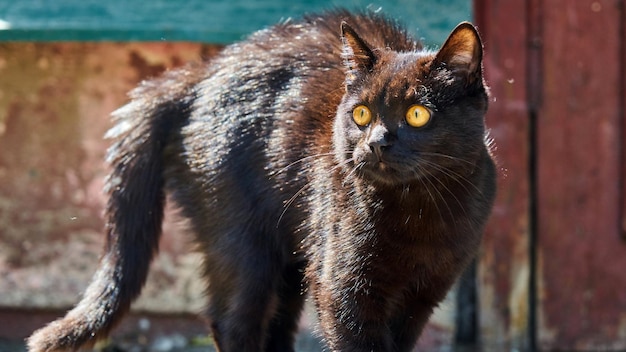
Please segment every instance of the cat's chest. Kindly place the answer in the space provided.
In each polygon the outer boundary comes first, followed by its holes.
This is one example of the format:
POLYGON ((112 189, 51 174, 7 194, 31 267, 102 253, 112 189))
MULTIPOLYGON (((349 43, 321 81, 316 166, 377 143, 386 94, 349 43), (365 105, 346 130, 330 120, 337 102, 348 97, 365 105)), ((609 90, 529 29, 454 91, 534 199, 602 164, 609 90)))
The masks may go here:
MULTIPOLYGON (((458 251, 468 239, 465 229, 466 218, 462 213, 455 216, 446 215, 437 204, 433 204, 429 199, 417 198, 408 200, 399 198, 392 201, 388 200, 376 202, 369 211, 368 219, 362 219, 359 228, 369 232, 365 237, 370 243, 364 245, 370 250, 378 252, 380 256, 386 257, 405 265, 407 270, 413 267, 427 267, 429 263, 438 261, 444 263, 456 256, 458 251)), ((345 227, 345 231, 351 231, 345 227)))

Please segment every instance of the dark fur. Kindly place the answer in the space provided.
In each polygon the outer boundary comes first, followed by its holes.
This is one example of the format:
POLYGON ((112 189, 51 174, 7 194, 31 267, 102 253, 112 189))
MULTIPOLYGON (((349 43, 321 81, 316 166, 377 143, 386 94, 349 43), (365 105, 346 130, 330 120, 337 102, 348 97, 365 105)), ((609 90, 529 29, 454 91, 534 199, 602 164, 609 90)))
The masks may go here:
POLYGON ((105 336, 139 294, 158 245, 166 189, 189 220, 205 259, 203 272, 208 281, 209 304, 206 314, 220 351, 291 351, 307 285, 317 308, 322 332, 331 351, 410 351, 432 311, 476 253, 495 192, 494 167, 485 141, 484 114, 487 108, 487 95, 481 74, 482 47, 474 28, 462 23, 438 53, 425 51, 401 29, 377 15, 355 15, 340 11, 283 24, 258 32, 245 41, 228 47, 208 65, 176 70, 140 85, 132 94, 132 101, 114 114, 118 122, 108 135, 116 140, 108 155, 114 170, 108 179, 107 244, 99 269, 81 301, 67 316, 36 332, 28 341, 31 352, 73 350, 105 336), (418 130, 403 123, 405 109, 417 102, 435 111, 431 122, 418 130), (350 117, 356 103, 369 105, 376 117, 369 127, 358 127, 350 117), (385 167, 375 157, 378 147, 385 167))

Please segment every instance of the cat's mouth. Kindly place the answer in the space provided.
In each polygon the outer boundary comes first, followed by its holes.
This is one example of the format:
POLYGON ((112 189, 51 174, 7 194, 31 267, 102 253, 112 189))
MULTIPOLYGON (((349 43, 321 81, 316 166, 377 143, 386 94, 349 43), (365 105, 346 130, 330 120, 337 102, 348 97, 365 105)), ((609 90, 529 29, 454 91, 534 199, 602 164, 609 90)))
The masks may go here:
POLYGON ((368 180, 379 184, 394 185, 405 183, 410 179, 412 174, 405 163, 395 159, 390 153, 381 153, 377 154, 365 149, 357 149, 353 155, 354 167, 353 172, 368 180))
POLYGON ((385 171, 390 169, 391 168, 387 163, 383 161, 378 161, 375 167, 382 172, 386 172, 385 171))
POLYGON ((375 182, 380 183, 391 185, 394 184, 403 183, 405 180, 405 176, 403 172, 397 166, 390 162, 382 160, 377 160, 375 161, 370 161, 364 163, 361 169, 363 175, 367 178, 375 182))

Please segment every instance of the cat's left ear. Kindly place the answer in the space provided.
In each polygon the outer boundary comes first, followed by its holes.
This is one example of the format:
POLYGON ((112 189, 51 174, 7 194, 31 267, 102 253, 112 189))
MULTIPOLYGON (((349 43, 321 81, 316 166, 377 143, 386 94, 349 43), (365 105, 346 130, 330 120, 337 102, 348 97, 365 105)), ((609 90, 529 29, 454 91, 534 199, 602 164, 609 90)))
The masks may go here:
POLYGON ((347 74, 347 81, 349 85, 355 79, 357 74, 368 72, 372 69, 376 61, 376 56, 365 41, 361 39, 352 27, 350 27, 345 21, 341 23, 341 37, 343 45, 343 50, 342 57, 348 71, 347 74))
POLYGON ((451 33, 437 54, 434 60, 435 67, 443 65, 448 69, 461 76, 468 79, 468 83, 473 83, 478 79, 482 80, 482 66, 483 48, 481 39, 476 28, 470 22, 462 22, 451 33))

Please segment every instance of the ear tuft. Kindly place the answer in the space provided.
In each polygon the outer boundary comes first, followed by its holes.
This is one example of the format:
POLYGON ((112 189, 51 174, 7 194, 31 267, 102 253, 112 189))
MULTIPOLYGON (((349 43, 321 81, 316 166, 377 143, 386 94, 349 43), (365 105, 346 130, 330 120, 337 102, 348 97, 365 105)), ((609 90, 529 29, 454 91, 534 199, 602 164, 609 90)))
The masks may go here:
POLYGON ((436 66, 440 65, 444 65, 453 71, 463 74, 469 78, 482 76, 482 63, 483 49, 481 40, 477 30, 470 22, 462 22, 453 30, 437 54, 434 61, 436 66))
POLYGON ((342 57, 348 70, 348 77, 353 77, 360 72, 367 72, 371 70, 375 63, 376 57, 368 45, 358 35, 353 28, 344 21, 341 24, 341 37, 343 45, 343 50, 342 57))

